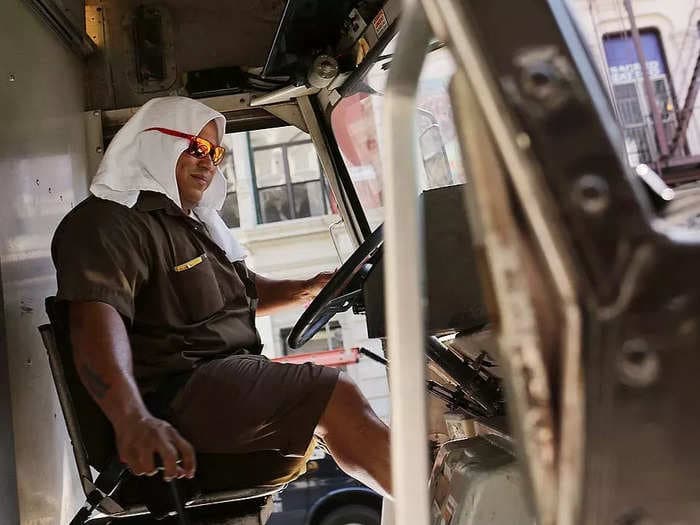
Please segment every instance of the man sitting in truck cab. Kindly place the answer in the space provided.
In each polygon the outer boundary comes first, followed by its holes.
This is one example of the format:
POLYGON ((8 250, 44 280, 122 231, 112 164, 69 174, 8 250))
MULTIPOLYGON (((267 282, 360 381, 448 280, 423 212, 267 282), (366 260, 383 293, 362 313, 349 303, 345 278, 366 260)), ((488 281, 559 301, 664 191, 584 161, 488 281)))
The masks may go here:
POLYGON ((390 492, 389 435, 387 426, 377 417, 359 390, 343 372, 311 364, 297 365, 274 363, 260 355, 262 346, 255 326, 255 314, 312 299, 329 279, 328 273, 306 280, 270 280, 247 269, 244 252, 217 213, 225 199, 226 181, 217 167, 226 153, 220 143, 227 123, 223 115, 194 100, 176 97, 149 100, 120 130, 110 144, 90 188, 92 195, 71 211, 61 223, 53 239, 52 254, 57 271, 58 299, 70 303, 70 327, 75 363, 83 383, 113 425, 119 457, 137 476, 156 473, 156 455, 162 459, 166 479, 195 475, 195 452, 242 454, 274 449, 284 456, 305 456, 315 435, 323 440, 342 469, 384 495, 390 492))

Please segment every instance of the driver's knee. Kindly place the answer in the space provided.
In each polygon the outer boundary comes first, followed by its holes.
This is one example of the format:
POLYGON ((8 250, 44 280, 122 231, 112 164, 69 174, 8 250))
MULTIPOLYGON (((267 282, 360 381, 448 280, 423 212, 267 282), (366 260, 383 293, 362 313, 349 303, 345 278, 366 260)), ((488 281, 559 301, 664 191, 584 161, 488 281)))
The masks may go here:
POLYGON ((335 428, 342 428, 356 423, 367 417, 372 413, 370 405, 353 380, 345 372, 340 372, 337 382, 316 428, 316 435, 323 438, 335 428))

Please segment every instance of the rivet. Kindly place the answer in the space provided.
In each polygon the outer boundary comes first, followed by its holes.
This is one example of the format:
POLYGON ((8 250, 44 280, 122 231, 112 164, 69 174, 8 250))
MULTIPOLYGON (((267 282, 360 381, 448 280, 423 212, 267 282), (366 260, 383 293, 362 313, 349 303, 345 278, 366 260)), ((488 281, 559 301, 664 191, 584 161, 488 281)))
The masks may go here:
POLYGON ((594 215, 599 214, 606 210, 609 204, 609 189, 607 181, 599 176, 591 174, 587 174, 580 177, 575 184, 573 191, 573 198, 575 203, 579 206, 587 213, 594 215))
POLYGON ((92 114, 92 115, 96 117, 100 116, 100 111, 96 110, 94 110, 92 114))
POLYGON ((16 80, 16 78, 14 74, 9 74, 8 78, 9 82, 15 82, 16 80))
POLYGON ((660 364, 657 352, 650 348, 646 341, 639 338, 626 341, 623 345, 618 356, 618 368, 619 378, 622 383, 628 386, 639 388, 647 387, 654 383, 658 378, 660 371, 660 364))
POLYGON ((559 75, 554 66, 551 62, 539 61, 528 65, 522 72, 521 77, 521 84, 524 92, 534 98, 544 101, 551 98, 557 94, 558 84, 560 80, 559 75))
POLYGON ((96 148, 96 152, 101 154, 102 152, 103 154, 103 148, 101 146, 97 146, 96 148))

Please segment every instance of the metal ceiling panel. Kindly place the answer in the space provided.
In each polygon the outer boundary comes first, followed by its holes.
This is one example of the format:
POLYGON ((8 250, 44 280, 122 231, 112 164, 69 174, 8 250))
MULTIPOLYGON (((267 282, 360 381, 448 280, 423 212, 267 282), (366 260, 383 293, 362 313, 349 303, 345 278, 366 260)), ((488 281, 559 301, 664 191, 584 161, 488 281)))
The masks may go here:
POLYGON ((272 42, 284 5, 284 0, 258 0, 247 2, 176 0, 147 1, 135 0, 88 0, 85 8, 90 12, 99 14, 90 36, 95 36, 100 52, 97 59, 89 61, 89 106, 94 109, 110 109, 139 106, 155 96, 165 96, 181 93, 184 86, 184 74, 188 72, 235 66, 255 67, 263 64, 272 42), (150 25, 142 38, 149 38, 160 44, 165 76, 163 81, 138 82, 143 68, 133 45, 136 32, 135 16, 141 6, 160 13, 162 25, 159 30, 154 17, 149 17, 150 25))

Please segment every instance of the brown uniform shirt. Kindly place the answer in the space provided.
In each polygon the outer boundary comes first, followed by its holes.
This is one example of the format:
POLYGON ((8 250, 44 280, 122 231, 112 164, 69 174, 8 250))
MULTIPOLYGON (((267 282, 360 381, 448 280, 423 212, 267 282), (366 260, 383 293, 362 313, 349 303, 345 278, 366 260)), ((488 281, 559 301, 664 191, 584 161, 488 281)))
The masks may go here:
POLYGON ((58 299, 70 301, 98 301, 112 305, 125 319, 131 340, 135 376, 143 391, 150 391, 163 377, 191 369, 204 360, 239 353, 260 353, 261 345, 255 326, 256 293, 253 274, 249 272, 243 262, 231 263, 224 252, 209 236, 204 225, 186 215, 166 196, 151 192, 141 192, 137 204, 132 208, 90 196, 67 215, 59 226, 53 239, 52 254, 57 271, 58 299))

